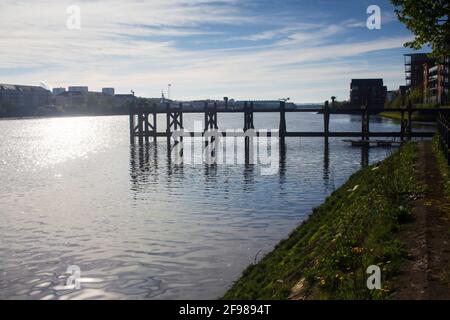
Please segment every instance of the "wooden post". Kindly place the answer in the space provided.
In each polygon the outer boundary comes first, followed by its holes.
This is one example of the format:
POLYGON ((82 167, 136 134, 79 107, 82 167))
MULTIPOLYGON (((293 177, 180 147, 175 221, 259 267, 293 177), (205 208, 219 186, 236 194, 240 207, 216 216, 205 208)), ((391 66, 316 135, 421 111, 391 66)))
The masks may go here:
MULTIPOLYGON (((182 111, 183 107, 181 101, 179 104, 179 108, 178 119, 176 119, 176 124, 178 121, 179 129, 182 130, 183 130, 184 126, 183 121, 183 113, 182 111)), ((180 136, 180 142, 184 141, 183 140, 183 136, 180 136)))
POLYGON ((214 114, 213 114, 214 128, 216 130, 218 130, 217 114, 217 103, 215 100, 214 105, 214 114))
POLYGON ((370 140, 370 115, 368 106, 366 106, 365 114, 366 122, 366 140, 370 140))
POLYGON ((156 107, 156 103, 154 106, 155 108, 153 112, 153 139, 156 144, 157 141, 157 118, 156 107))
POLYGON ((323 115, 324 113, 324 135, 327 140, 329 137, 329 123, 330 115, 329 104, 329 100, 325 101, 323 115))
POLYGON ((285 144, 286 128, 285 109, 285 101, 280 101, 280 116, 279 131, 280 145, 284 145, 285 144))
MULTIPOLYGON (((248 130, 254 129, 253 116, 253 102, 250 103, 250 106, 246 101, 244 104, 244 133, 248 130)), ((253 155, 253 140, 254 139, 247 136, 245 136, 245 159, 246 163, 248 163, 253 160, 253 156, 251 158, 250 155, 253 155)))
POLYGON ((134 132, 134 119, 135 117, 134 112, 130 106, 129 124, 130 126, 129 131, 130 129, 130 144, 134 145, 135 141, 134 132))
POLYGON ((361 115, 361 140, 366 140, 366 109, 366 105, 363 105, 363 109, 361 115))
POLYGON ((205 131, 209 131, 207 130, 212 129, 218 130, 217 117, 217 102, 214 102, 213 107, 209 107, 209 106, 205 101, 205 115, 204 113, 205 119, 205 131))
POLYGON ((247 129, 248 129, 247 125, 248 121, 247 110, 248 108, 247 103, 248 105, 247 101, 245 102, 244 103, 244 129, 243 127, 244 134, 247 129))
POLYGON ((206 100, 204 103, 204 132, 208 131, 209 127, 208 110, 208 103, 206 100))
POLYGON ((149 131, 149 115, 148 110, 146 110, 144 116, 144 129, 145 141, 147 145, 149 142, 149 136, 150 132, 149 131))
POLYGON ((171 129, 170 111, 170 102, 167 102, 166 105, 166 133, 167 141, 168 145, 170 145, 171 129))
POLYGON ((133 94, 133 101, 129 106, 129 121, 130 129, 129 127, 130 133, 130 144, 134 145, 135 141, 135 101, 134 92, 133 94))
POLYGON ((143 111, 141 106, 138 106, 138 137, 139 145, 143 145, 143 135, 144 137, 143 130, 144 120, 143 111))

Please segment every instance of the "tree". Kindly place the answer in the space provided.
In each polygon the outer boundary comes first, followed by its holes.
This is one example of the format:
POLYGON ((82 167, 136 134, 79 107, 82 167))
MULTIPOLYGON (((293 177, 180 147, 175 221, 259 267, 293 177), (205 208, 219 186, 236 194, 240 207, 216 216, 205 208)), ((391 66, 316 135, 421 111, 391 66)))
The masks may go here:
POLYGON ((395 7, 395 11, 399 20, 415 35, 415 40, 405 43, 405 47, 409 47, 416 50, 420 49, 424 45, 429 44, 433 50, 432 57, 439 58, 450 55, 450 49, 449 45, 450 39, 450 27, 448 19, 450 11, 450 2, 447 0, 390 0, 395 7))
POLYGON ((409 92, 408 96, 411 102, 414 103, 423 103, 423 93, 421 89, 419 88, 412 88, 409 92))

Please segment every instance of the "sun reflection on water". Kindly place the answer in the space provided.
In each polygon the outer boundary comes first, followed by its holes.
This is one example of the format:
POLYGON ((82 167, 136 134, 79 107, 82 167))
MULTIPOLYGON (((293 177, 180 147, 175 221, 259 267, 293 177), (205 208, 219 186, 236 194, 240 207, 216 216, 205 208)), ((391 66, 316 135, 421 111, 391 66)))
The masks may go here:
MULTIPOLYGON (((108 148, 110 140, 105 142, 105 137, 109 135, 114 129, 114 122, 106 121, 102 118, 94 117, 74 117, 72 118, 65 118, 43 119, 33 121, 33 126, 19 126, 17 130, 5 130, 10 136, 3 136, 2 139, 15 141, 12 143, 7 143, 0 145, 0 151, 6 155, 15 154, 16 166, 17 171, 33 171, 40 168, 47 168, 71 160, 88 158, 90 154, 101 152, 108 148)), ((13 127, 16 121, 9 121, 1 125, 8 127, 13 127)), ((7 159, 12 157, 4 157, 7 159)))

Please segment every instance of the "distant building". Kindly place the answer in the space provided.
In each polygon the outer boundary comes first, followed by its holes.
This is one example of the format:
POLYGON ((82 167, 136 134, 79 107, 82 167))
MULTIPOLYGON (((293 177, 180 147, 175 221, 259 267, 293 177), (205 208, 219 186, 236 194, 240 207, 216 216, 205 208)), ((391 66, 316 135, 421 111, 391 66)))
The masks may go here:
POLYGON ((424 72, 430 64, 434 64, 433 59, 429 59, 427 54, 423 53, 418 53, 414 54, 404 54, 405 64, 405 72, 406 84, 407 90, 419 88, 423 93, 424 87, 424 72))
POLYGON ((39 86, 12 85, 8 84, 0 84, 0 104, 7 104, 18 110, 17 114, 28 115, 33 114, 38 107, 50 105, 51 99, 51 92, 39 86))
POLYGON ((88 93, 89 89, 88 91, 88 86, 69 86, 68 91, 71 92, 77 92, 88 93))
POLYGON ((55 103, 57 106, 61 106, 67 108, 77 107, 79 106, 86 105, 87 103, 87 94, 83 92, 77 91, 70 91, 70 88, 69 91, 66 91, 56 95, 55 99, 55 103))
POLYGON ((408 91, 412 89, 418 89, 422 96, 424 103, 434 103, 441 104, 449 102, 449 57, 447 57, 438 61, 435 59, 431 58, 425 53, 419 53, 415 54, 405 54, 405 67, 406 87, 408 91))
POLYGON ((53 88, 52 93, 53 91, 53 95, 57 95, 61 93, 66 92, 66 88, 60 87, 56 88, 53 88))
POLYGON ((102 88, 102 92, 105 96, 106 95, 114 96, 115 92, 115 89, 113 88, 102 88))
POLYGON ((370 107, 383 107, 386 99, 387 91, 387 87, 383 85, 383 79, 352 79, 351 82, 350 100, 350 104, 360 106, 366 105, 370 107))
POLYGON ((424 103, 430 103, 443 104, 449 102, 449 66, 448 57, 441 62, 442 63, 437 63, 434 61, 424 64, 424 68, 423 91, 424 103))

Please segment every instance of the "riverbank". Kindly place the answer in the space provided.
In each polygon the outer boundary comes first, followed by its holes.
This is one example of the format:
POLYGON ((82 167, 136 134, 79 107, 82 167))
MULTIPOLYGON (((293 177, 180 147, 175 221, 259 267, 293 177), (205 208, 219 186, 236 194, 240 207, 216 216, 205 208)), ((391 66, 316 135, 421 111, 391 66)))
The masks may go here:
MULTIPOLYGON (((436 116, 432 115, 430 115, 418 114, 414 112, 412 115, 412 121, 418 122, 431 123, 435 123, 436 120, 436 116)), ((387 112, 382 112, 378 114, 379 116, 390 119, 395 120, 401 121, 401 113, 399 112, 393 112, 385 111, 387 112)), ((407 119, 407 115, 405 115, 405 119, 407 119)))
MULTIPOLYGON (((287 239, 279 243, 272 252, 267 255, 258 264, 247 267, 242 276, 224 296, 224 299, 379 299, 400 298, 415 289, 408 288, 408 281, 418 275, 408 271, 408 262, 421 263, 423 257, 414 257, 412 241, 427 230, 416 218, 420 201, 426 201, 430 188, 418 170, 428 170, 437 166, 437 162, 427 167, 420 166, 420 157, 424 156, 423 147, 413 143, 406 143, 398 151, 382 162, 363 169, 352 175, 348 181, 331 195, 321 206, 315 209, 307 221, 295 229, 287 239), (365 270, 371 265, 376 265, 381 268, 382 278, 382 290, 368 290, 366 284, 368 275, 365 270)), ((436 272, 440 274, 438 283, 445 283, 445 272, 436 272)), ((442 242, 440 249, 435 249, 436 253, 443 252, 447 246, 442 242)), ((448 265, 448 261, 440 264, 435 270, 440 270, 448 265)), ((438 239, 448 238, 448 234, 441 230, 441 235, 438 239)), ((423 296, 434 296, 424 289, 423 296)), ((429 283, 425 279, 421 285, 429 283)), ((443 230, 447 226, 442 224, 443 230)))

